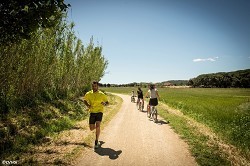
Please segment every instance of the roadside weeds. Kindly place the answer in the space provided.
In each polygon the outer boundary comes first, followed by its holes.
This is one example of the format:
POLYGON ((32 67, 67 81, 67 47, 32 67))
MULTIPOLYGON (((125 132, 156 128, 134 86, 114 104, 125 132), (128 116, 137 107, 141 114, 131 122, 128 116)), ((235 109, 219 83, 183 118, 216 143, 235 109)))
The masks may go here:
MULTIPOLYGON (((177 117, 179 117, 185 120, 189 131, 190 132, 189 134, 193 132, 195 134, 189 138, 188 138, 187 134, 183 134, 181 130, 175 129, 179 127, 175 127, 170 121, 170 124, 175 130, 178 133, 187 141, 191 149, 192 153, 196 158, 197 162, 201 165, 215 161, 219 163, 221 162, 225 162, 224 164, 228 165, 243 166, 248 166, 250 165, 250 161, 241 155, 240 151, 235 147, 232 145, 226 143, 220 138, 208 127, 196 121, 191 118, 186 116, 179 110, 174 109, 166 105, 167 104, 160 103, 159 106, 159 110, 161 110, 160 114, 162 115, 165 120, 169 120, 169 115, 173 115, 177 117), (222 158, 220 159, 211 159, 211 161, 204 159, 199 158, 197 151, 199 151, 199 147, 194 144, 203 144, 202 146, 206 148, 207 150, 208 151, 204 153, 214 153, 214 158, 217 156, 222 158), (197 141, 192 142, 193 140, 191 139, 197 139, 197 141), (223 161, 223 160, 227 160, 228 161, 223 161), (198 160, 203 160, 201 161, 198 160)), ((203 148, 203 152, 205 151, 203 148)), ((216 163, 212 163, 210 164, 214 164, 216 163)), ((181 124, 184 125, 186 124, 181 124)))
MULTIPOLYGON (((52 165, 73 165, 77 160, 75 157, 83 153, 85 148, 92 148, 92 144, 94 137, 94 131, 89 131, 88 118, 84 120, 77 122, 72 129, 63 131, 51 138, 50 137, 41 144, 42 145, 31 147, 29 151, 21 156, 20 157, 20 161, 17 162, 21 164, 52 165)), ((116 96, 112 95, 108 95, 110 103, 110 105, 106 107, 101 128, 103 129, 118 111, 122 103, 122 99, 116 96)))

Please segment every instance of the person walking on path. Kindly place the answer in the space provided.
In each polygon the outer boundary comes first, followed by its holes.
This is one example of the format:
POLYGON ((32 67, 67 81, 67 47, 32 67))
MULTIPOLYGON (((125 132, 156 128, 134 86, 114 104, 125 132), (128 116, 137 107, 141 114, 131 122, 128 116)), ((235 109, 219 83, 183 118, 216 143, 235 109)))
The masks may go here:
POLYGON ((103 115, 104 107, 105 106, 109 104, 107 97, 103 92, 99 91, 98 81, 93 81, 92 84, 92 90, 86 93, 83 99, 84 104, 88 107, 90 113, 89 122, 89 127, 91 131, 96 130, 96 134, 95 145, 94 147, 95 149, 99 147, 100 145, 100 143, 98 142, 100 134, 100 127, 103 115))

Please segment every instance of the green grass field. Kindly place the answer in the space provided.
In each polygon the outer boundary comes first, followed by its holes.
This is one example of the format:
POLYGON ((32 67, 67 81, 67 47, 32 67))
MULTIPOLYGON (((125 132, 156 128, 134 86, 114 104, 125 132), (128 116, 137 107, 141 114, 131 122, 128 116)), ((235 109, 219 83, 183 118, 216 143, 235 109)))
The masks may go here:
POLYGON ((185 114, 193 118, 199 122, 203 123, 210 127, 215 132, 232 144, 244 150, 249 151, 250 143, 250 103, 249 101, 250 97, 250 89, 160 89, 160 95, 162 98, 163 102, 171 106, 180 110, 185 114))
MULTIPOLYGON (((239 89, 199 88, 158 88, 161 102, 165 103, 171 107, 178 109, 185 115, 194 119, 199 122, 204 124, 213 130, 220 138, 244 151, 245 154, 249 154, 250 148, 250 93, 250 89, 239 89)), ((137 88, 127 87, 125 88, 101 88, 106 91, 118 93, 128 94, 130 95, 132 90, 137 90, 137 88)), ((144 95, 148 89, 143 88, 144 95)))

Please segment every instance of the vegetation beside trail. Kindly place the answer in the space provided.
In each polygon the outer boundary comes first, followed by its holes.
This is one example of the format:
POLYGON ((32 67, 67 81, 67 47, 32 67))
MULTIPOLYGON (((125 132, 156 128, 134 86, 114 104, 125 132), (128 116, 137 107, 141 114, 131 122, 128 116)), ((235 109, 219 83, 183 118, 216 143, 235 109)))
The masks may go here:
MULTIPOLYGON (((18 42, 9 43, 0 45, 0 155, 1 159, 6 159, 10 155, 18 154, 26 151, 32 145, 40 144, 44 137, 71 128, 75 122, 83 119, 87 116, 82 103, 78 101, 79 97, 84 95, 86 91, 90 90, 90 85, 93 80, 99 81, 104 75, 108 62, 102 53, 102 47, 94 45, 93 37, 91 38, 89 44, 83 45, 81 41, 77 38, 73 29, 74 24, 66 22, 66 16, 62 15, 51 27, 42 27, 34 28, 32 32, 29 32, 29 38, 20 38, 18 42)), ((18 158, 12 160, 20 160, 18 158)))
POLYGON ((80 40, 74 35, 73 24, 67 24, 67 22, 62 20, 56 27, 49 29, 40 29, 32 36, 33 38, 29 40, 24 40, 18 44, 12 44, 8 46, 0 46, 0 50, 1 54, 0 59, 0 103, 1 115, 8 114, 9 111, 15 109, 19 109, 23 107, 31 107, 37 105, 41 101, 50 101, 82 95, 89 86, 92 80, 100 80, 104 74, 108 63, 102 54, 102 47, 99 46, 95 47, 92 38, 88 46, 83 46, 80 40))
MULTIPOLYGON (((54 103, 45 103, 36 108, 24 110, 20 113, 16 112, 15 115, 10 115, 12 124, 11 125, 14 129, 16 133, 13 136, 9 137, 9 142, 4 144, 6 146, 1 153, 1 159, 15 161, 19 164, 37 165, 56 164, 63 164, 68 165, 73 163, 78 155, 84 150, 84 147, 91 147, 94 139, 94 134, 89 130, 88 123, 88 113, 86 108, 82 101, 77 99, 75 100, 61 100, 54 103), (25 127, 21 126, 25 124, 25 127)), ((122 103, 122 99, 114 95, 108 94, 108 98, 110 105, 105 108, 105 114, 103 118, 102 127, 106 126, 111 119, 116 115, 122 103)))
MULTIPOLYGON (((159 107, 159 114, 170 122, 170 124, 183 138, 187 140, 198 163, 202 165, 228 165, 237 163, 238 164, 244 165, 244 163, 250 162, 250 151, 249 146, 250 135, 249 130, 250 114, 250 89, 241 89, 195 88, 158 88, 161 99, 161 104, 166 104, 171 107, 159 107), (193 125, 195 124, 201 124, 210 131, 210 134, 201 132, 199 125, 193 125), (237 157, 233 158, 228 153, 229 150, 233 154, 237 154, 237 157), (178 111, 180 111, 183 116, 179 116, 178 111), (176 110, 171 112, 168 110, 176 110)), ((110 87, 112 88, 103 88, 107 91, 131 95, 132 90, 136 91, 137 87, 124 87, 116 88, 110 87)), ((148 89, 144 88, 143 87, 144 95, 148 89)))
POLYGON ((249 152, 250 142, 247 140, 250 140, 250 134, 249 130, 250 126, 250 89, 205 89, 195 88, 189 89, 160 89, 160 93, 163 102, 174 108, 178 109, 182 111, 184 115, 191 117, 197 121, 206 125, 212 129, 216 133, 221 137, 231 144, 236 146, 246 152, 249 152))
POLYGON ((85 107, 82 102, 78 101, 68 100, 59 100, 49 103, 43 103, 36 107, 30 108, 25 108, 21 110, 15 111, 11 111, 0 124, 6 126, 0 129, 1 135, 1 158, 6 159, 11 158, 11 160, 18 160, 22 158, 18 157, 23 153, 28 152, 32 146, 42 144, 45 137, 52 137, 57 133, 72 128, 77 121, 83 120, 86 118, 87 114, 85 107))

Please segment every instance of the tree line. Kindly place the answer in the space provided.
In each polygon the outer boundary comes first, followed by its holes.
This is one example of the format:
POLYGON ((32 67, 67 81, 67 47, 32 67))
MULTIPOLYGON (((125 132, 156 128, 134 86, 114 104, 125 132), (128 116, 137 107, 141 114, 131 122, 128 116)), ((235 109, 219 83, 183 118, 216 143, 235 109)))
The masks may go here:
MULTIPOLYGON (((207 74, 203 74, 189 80, 172 80, 156 83, 154 84, 158 87, 173 86, 186 86, 184 85, 190 86, 194 88, 196 87, 213 88, 250 88, 250 69, 245 69, 247 70, 241 70, 230 72, 222 72, 207 74)), ((132 82, 134 83, 122 84, 101 84, 101 86, 108 87, 141 87, 146 88, 150 84, 152 83, 148 82, 140 82, 142 83, 132 82)))
POLYGON ((241 70, 230 72, 223 72, 208 74, 203 74, 191 79, 188 81, 188 85, 194 87, 216 88, 250 88, 250 69, 245 69, 247 70, 241 70))
POLYGON ((12 109, 16 109, 27 106, 31 106, 40 101, 50 101, 62 98, 83 95, 83 92, 89 89, 90 83, 94 80, 98 81, 104 76, 108 63, 108 62, 102 54, 102 46, 94 46, 93 38, 91 38, 89 44, 84 46, 81 40, 76 37, 73 28, 75 24, 66 22, 66 14, 52 27, 40 27, 29 34, 30 36, 29 40, 25 38, 16 42, 12 42, 0 45, 0 107, 1 113, 5 113, 12 109))

